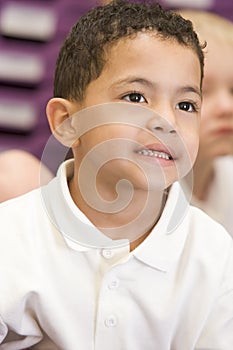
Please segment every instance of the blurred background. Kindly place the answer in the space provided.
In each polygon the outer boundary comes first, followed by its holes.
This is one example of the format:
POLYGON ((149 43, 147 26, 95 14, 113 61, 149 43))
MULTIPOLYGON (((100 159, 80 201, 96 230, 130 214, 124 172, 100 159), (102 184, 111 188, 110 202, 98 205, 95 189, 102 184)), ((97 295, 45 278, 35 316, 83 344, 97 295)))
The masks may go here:
MULTIPOLYGON (((45 112, 46 104, 53 94, 53 74, 57 55, 60 47, 71 26, 76 22, 79 17, 89 9, 97 5, 102 0, 0 0, 0 151, 17 148, 27 151, 41 159, 45 147, 50 137, 48 154, 42 158, 51 171, 56 172, 60 159, 60 153, 64 154, 64 149, 55 139, 51 139, 51 134, 49 129, 45 112)), ((233 0, 159 0, 160 4, 168 8, 176 9, 183 8, 199 8, 217 13, 233 21, 233 0)))

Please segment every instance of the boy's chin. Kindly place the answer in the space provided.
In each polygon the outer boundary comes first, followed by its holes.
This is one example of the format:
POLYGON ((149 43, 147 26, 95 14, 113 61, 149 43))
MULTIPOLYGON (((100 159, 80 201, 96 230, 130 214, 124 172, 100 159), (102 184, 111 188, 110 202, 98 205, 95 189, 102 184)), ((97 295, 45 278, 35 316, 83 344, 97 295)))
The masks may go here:
POLYGON ((155 177, 155 180, 150 182, 149 184, 144 182, 144 183, 142 182, 135 184, 134 185, 135 190, 139 190, 147 192, 153 192, 158 193, 162 192, 168 188, 175 182, 178 180, 178 177, 174 177, 165 179, 164 178, 160 179, 155 177))

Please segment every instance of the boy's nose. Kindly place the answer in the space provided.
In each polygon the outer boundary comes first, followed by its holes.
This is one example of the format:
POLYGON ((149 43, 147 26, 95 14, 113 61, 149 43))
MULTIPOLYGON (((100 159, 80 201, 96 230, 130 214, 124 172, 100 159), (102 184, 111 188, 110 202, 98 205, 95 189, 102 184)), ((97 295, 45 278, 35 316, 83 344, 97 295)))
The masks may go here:
POLYGON ((167 119, 163 118, 163 117, 156 114, 154 117, 149 120, 147 125, 148 129, 152 132, 160 132, 173 134, 176 133, 176 129, 173 121, 171 123, 171 118, 167 119))

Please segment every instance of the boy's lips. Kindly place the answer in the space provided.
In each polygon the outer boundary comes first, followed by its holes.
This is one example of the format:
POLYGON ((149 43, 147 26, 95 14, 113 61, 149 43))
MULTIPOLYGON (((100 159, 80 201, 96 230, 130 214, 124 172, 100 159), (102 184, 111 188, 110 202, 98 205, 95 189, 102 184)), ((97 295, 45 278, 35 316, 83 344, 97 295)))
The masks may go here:
POLYGON ((152 144, 139 148, 141 149, 136 150, 136 153, 142 155, 152 157, 159 158, 167 160, 174 160, 174 157, 172 156, 170 151, 164 146, 160 144, 152 144))

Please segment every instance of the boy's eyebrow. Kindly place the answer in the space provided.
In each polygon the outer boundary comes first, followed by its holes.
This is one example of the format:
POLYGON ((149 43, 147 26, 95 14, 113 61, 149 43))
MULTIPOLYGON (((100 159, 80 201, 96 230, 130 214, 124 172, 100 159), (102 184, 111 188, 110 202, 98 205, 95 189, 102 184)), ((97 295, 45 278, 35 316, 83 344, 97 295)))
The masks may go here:
POLYGON ((121 80, 115 82, 113 85, 117 86, 118 85, 132 83, 138 83, 142 85, 145 85, 151 88, 155 88, 157 84, 152 82, 148 80, 143 78, 135 77, 131 76, 133 77, 128 77, 121 80))
POLYGON ((201 98, 202 98, 202 96, 201 92, 199 88, 194 86, 183 86, 185 87, 181 87, 178 91, 183 92, 192 92, 196 94, 201 98))
MULTIPOLYGON (((123 79, 113 83, 113 87, 114 85, 117 86, 122 84, 133 83, 138 83, 142 85, 144 85, 150 88, 155 89, 157 85, 157 83, 155 83, 149 80, 143 78, 133 77, 129 77, 124 79, 123 79)), ((201 98, 203 97, 199 88, 195 86, 187 85, 188 86, 183 86, 178 89, 178 92, 182 93, 187 92, 192 92, 196 94, 201 98)))

